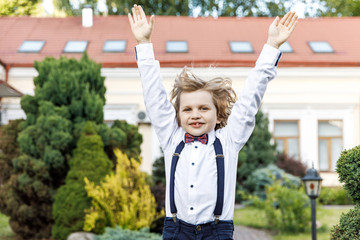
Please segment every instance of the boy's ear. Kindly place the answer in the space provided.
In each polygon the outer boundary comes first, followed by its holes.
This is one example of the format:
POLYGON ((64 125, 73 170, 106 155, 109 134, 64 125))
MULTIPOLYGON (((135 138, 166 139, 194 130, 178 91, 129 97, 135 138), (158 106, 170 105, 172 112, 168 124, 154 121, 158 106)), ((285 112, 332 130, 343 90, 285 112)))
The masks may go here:
POLYGON ((216 123, 216 124, 220 124, 222 120, 222 119, 218 117, 216 123))

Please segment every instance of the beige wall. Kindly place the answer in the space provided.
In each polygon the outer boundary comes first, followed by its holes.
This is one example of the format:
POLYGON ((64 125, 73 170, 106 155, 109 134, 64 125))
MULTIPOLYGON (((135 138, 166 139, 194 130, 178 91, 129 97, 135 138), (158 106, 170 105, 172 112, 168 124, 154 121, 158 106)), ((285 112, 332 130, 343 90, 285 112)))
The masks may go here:
MULTIPOLYGON (((312 162, 318 168, 318 149, 317 124, 318 120, 331 119, 340 119, 344 122, 343 133, 343 148, 348 149, 360 144, 360 68, 280 68, 276 79, 269 84, 262 106, 263 111, 267 113, 270 121, 269 129, 273 132, 273 124, 274 120, 298 119, 300 123, 300 143, 301 159, 310 166, 312 162)), ((150 174, 153 161, 160 155, 158 141, 148 119, 141 123, 137 117, 137 112, 145 110, 139 74, 137 68, 103 68, 102 73, 106 78, 105 84, 107 89, 106 95, 105 120, 110 121, 117 119, 124 119, 133 124, 139 124, 140 131, 143 135, 142 153, 143 163, 141 168, 150 174)), ((192 70, 197 74, 205 79, 209 79, 215 76, 227 76, 233 80, 233 87, 239 95, 251 68, 198 68, 192 70)), ((12 68, 9 73, 9 84, 25 94, 33 94, 33 87, 32 78, 38 74, 31 68, 12 68)), ((18 99, 8 99, 1 100, 9 119, 17 118, 21 113, 18 99)), ((170 92, 175 76, 181 72, 181 68, 162 68, 161 72, 166 91, 170 92)), ((324 180, 324 185, 338 185, 336 174, 332 173, 322 173, 324 180)))

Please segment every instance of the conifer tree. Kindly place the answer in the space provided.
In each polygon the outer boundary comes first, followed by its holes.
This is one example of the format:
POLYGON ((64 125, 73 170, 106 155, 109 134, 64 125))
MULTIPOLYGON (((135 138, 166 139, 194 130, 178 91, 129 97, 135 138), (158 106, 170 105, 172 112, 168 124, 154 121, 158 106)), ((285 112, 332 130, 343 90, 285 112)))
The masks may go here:
MULTIPOLYGON (((237 189, 244 190, 244 182, 256 169, 263 168, 271 164, 276 162, 276 146, 270 143, 272 136, 268 129, 268 120, 266 116, 263 112, 259 110, 255 117, 256 124, 253 132, 251 136, 240 152, 239 152, 237 176, 237 189)), ((238 198, 241 196, 237 196, 237 200, 241 200, 238 198)))
POLYGON ((88 121, 74 151, 73 157, 69 161, 70 169, 65 180, 66 184, 60 187, 57 192, 53 208, 53 215, 55 222, 52 231, 52 238, 59 240, 65 240, 70 233, 81 230, 84 224, 85 210, 91 206, 91 199, 87 196, 84 179, 85 177, 96 184, 99 184, 100 180, 110 173, 112 168, 112 164, 105 153, 102 140, 100 136, 96 134, 94 124, 88 121))
POLYGON ((119 150, 115 150, 115 155, 117 159, 117 164, 115 174, 113 173, 105 177, 104 181, 98 186, 91 182, 86 178, 86 190, 89 196, 92 200, 92 207, 86 212, 84 231, 93 231, 96 233, 102 233, 105 227, 114 227, 118 225, 125 229, 137 230, 145 227, 149 227, 155 217, 156 211, 156 207, 154 198, 151 193, 150 187, 146 182, 146 174, 140 171, 140 163, 133 158, 130 158, 119 150))
POLYGON ((85 54, 80 61, 73 59, 61 58, 57 60, 53 58, 47 58, 41 62, 36 62, 34 66, 40 75, 34 78, 35 92, 34 96, 25 95, 21 100, 21 106, 26 115, 26 120, 21 124, 22 130, 17 138, 20 148, 20 155, 12 160, 13 168, 10 186, 5 190, 0 188, 0 195, 4 197, 5 204, 0 206, 2 211, 10 217, 10 226, 15 233, 24 239, 39 238, 47 238, 51 236, 51 230, 53 222, 52 213, 52 206, 55 192, 63 183, 68 170, 68 163, 78 138, 73 135, 77 126, 90 119, 98 124, 103 123, 103 107, 105 103, 105 92, 104 79, 100 73, 101 66, 93 62, 85 54))

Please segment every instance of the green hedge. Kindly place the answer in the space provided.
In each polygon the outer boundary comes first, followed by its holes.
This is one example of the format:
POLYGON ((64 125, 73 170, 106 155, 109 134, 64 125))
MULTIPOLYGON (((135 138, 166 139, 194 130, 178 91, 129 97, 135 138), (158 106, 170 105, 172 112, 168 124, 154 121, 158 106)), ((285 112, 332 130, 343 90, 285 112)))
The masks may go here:
POLYGON ((360 239, 360 206, 356 206, 355 209, 350 210, 348 213, 344 214, 341 215, 340 222, 339 224, 334 226, 331 230, 331 240, 355 240, 360 239))
POLYGON ((353 204, 352 200, 345 190, 343 188, 339 187, 323 187, 320 194, 319 199, 319 203, 325 205, 351 205, 353 204))
POLYGON ((123 229, 118 226, 115 228, 106 228, 104 234, 95 237, 95 240, 161 240, 162 236, 158 234, 150 233, 148 229, 144 229, 137 231, 132 231, 127 229, 123 229))

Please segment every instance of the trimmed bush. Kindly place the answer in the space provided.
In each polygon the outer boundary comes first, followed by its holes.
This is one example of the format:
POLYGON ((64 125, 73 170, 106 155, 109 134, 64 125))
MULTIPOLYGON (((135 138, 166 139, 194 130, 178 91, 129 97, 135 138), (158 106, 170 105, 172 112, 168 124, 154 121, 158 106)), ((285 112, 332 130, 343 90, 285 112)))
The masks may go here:
POLYGON ((138 231, 133 231, 126 229, 122 229, 121 227, 117 226, 115 227, 117 228, 106 228, 104 234, 100 236, 96 236, 94 240, 161 240, 162 236, 158 234, 150 233, 149 233, 148 229, 142 229, 138 231))
POLYGON ((150 187, 146 182, 146 174, 139 170, 140 163, 133 158, 129 159, 127 155, 122 153, 120 150, 115 150, 115 155, 117 158, 116 172, 106 176, 100 185, 96 186, 85 177, 87 195, 92 198, 92 207, 86 211, 84 231, 92 231, 96 233, 102 233, 106 227, 114 227, 117 225, 127 229, 137 230, 145 227, 149 227, 156 214, 156 207, 154 198, 151 193, 150 187))
POLYGON ((338 159, 337 164, 336 170, 339 175, 340 182, 344 183, 344 188, 348 193, 351 197, 355 203, 360 203, 360 149, 360 145, 350 150, 344 150, 341 154, 340 158, 338 159))
POLYGON ((244 187, 248 190, 248 193, 255 195, 262 199, 266 199, 266 186, 270 186, 273 185, 276 179, 281 179, 284 186, 296 188, 300 187, 301 181, 299 178, 286 173, 275 165, 271 164, 266 167, 256 170, 252 173, 244 183, 244 187))
POLYGON ((356 240, 360 239, 360 206, 358 205, 353 209, 348 212, 349 213, 343 214, 341 215, 339 224, 334 226, 331 230, 330 236, 331 236, 330 240, 356 240))
POLYGON ((70 169, 66 178, 66 183, 58 189, 53 207, 53 215, 55 222, 52 229, 52 237, 55 239, 64 240, 73 232, 81 231, 84 225, 85 211, 83 211, 91 206, 91 199, 87 196, 84 179, 85 177, 98 184, 105 176, 111 172, 112 164, 103 150, 103 143, 99 135, 96 135, 94 123, 88 122, 85 126, 83 133, 78 142, 77 147, 74 151, 73 157, 69 161, 70 169))
POLYGON ((352 199, 348 196, 347 192, 342 188, 338 187, 331 188, 333 187, 322 187, 321 192, 321 193, 318 199, 319 203, 326 205, 349 205, 353 204, 352 199))

